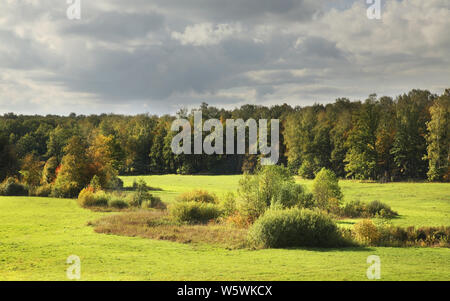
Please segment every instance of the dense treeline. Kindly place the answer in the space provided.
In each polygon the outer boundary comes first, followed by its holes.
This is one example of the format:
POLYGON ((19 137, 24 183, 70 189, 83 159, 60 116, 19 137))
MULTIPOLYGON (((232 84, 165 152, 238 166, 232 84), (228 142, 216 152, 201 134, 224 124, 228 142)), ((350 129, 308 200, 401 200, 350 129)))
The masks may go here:
POLYGON ((449 130, 450 90, 447 89, 444 94, 439 97, 426 91, 413 90, 394 99, 387 97, 376 98, 373 94, 365 102, 351 102, 346 99, 339 99, 333 104, 324 106, 318 105, 301 109, 287 116, 284 133, 287 150, 288 165, 305 177, 310 178, 323 167, 331 169, 340 177, 346 177, 387 181, 405 179, 449 180, 449 130))
MULTIPOLYGON (((200 108, 204 119, 216 118, 225 123, 225 119, 280 119, 281 123, 279 163, 288 166, 291 171, 307 178, 311 178, 324 167, 332 170, 340 177, 386 181, 412 179, 427 179, 437 181, 450 181, 449 161, 450 145, 449 139, 450 89, 439 96, 423 90, 413 90, 396 98, 370 96, 364 101, 351 102, 347 99, 338 99, 332 104, 303 107, 292 107, 285 104, 270 107, 247 105, 231 110, 220 109, 203 104, 200 108)), ((160 116, 145 114, 133 116, 106 114, 85 116, 72 114, 66 117, 50 115, 45 116, 26 116, 9 113, 0 117, 0 182, 9 176, 16 177, 30 185, 54 184, 59 182, 69 190, 79 191, 96 175, 103 185, 112 185, 118 174, 177 173, 185 174, 198 173, 236 173, 255 170, 259 163, 259 157, 255 155, 176 155, 171 152, 171 140, 177 133, 170 130, 175 116, 160 116)), ((177 115, 193 121, 193 113, 182 110, 177 115)))

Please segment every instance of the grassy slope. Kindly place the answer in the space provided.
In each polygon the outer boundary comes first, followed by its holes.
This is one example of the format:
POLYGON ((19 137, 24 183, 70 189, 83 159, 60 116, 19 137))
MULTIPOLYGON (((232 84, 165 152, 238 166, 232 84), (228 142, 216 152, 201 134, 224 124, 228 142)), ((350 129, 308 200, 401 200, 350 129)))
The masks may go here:
MULTIPOLYGON (((373 254, 380 255, 382 264, 382 280, 450 280, 450 250, 425 248, 382 248, 331 250, 309 250, 305 249, 291 250, 228 250, 206 246, 185 245, 171 242, 96 234, 85 223, 111 213, 101 213, 79 208, 74 200, 41 198, 0 197, 0 280, 65 280, 66 258, 72 254, 80 256, 82 263, 82 280, 366 280, 367 256, 373 254)), ((426 224, 429 219, 434 224, 449 224, 449 213, 448 184, 388 184, 382 192, 384 196, 378 198, 389 203, 405 217, 396 221, 401 223, 417 221, 426 224), (409 198, 412 205, 423 205, 425 209, 408 208, 409 198), (388 202, 388 194, 394 194, 388 202)), ((159 193, 166 200, 172 200, 178 192, 196 187, 212 190, 218 193, 235 189, 238 177, 232 176, 202 177, 156 176, 147 178, 153 186, 171 189, 159 193)), ((361 200, 372 199, 372 195, 378 190, 369 186, 378 184, 354 184, 344 182, 344 193, 356 196, 359 192, 361 200)), ((125 182, 129 184, 133 181, 126 177, 125 182)))

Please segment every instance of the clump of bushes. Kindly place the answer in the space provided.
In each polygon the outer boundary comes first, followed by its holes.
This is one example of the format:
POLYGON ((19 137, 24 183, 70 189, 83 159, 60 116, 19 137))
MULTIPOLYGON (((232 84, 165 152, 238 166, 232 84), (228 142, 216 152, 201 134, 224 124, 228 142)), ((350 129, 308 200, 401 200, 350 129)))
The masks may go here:
POLYGON ((164 209, 165 205, 164 204, 159 197, 153 196, 150 192, 151 188, 146 184, 144 180, 141 179, 136 182, 132 184, 135 189, 135 192, 131 193, 128 198, 131 206, 143 208, 155 208, 164 209))
POLYGON ((356 224, 353 229, 354 231, 354 236, 358 242, 365 244, 372 245, 374 245, 379 242, 380 238, 380 233, 379 231, 373 222, 369 219, 364 219, 356 224))
POLYGON ((118 209, 124 209, 129 207, 129 205, 126 201, 119 199, 113 199, 108 202, 109 207, 115 208, 118 209))
POLYGON ((399 215, 398 214, 398 213, 392 210, 390 206, 379 201, 375 200, 367 204, 367 211, 370 215, 371 216, 378 216, 384 218, 391 218, 399 215))
POLYGON ((149 191, 150 189, 143 180, 138 180, 136 187, 136 191, 130 193, 126 193, 118 191, 110 192, 105 192, 101 187, 98 180, 98 177, 94 176, 89 186, 83 189, 78 196, 78 203, 83 207, 109 207, 119 209, 124 209, 129 207, 166 209, 166 207, 159 197, 153 196, 149 191))
POLYGON ((276 210, 273 209, 269 210, 254 223, 249 230, 248 237, 250 244, 255 247, 275 248, 292 247, 331 247, 342 246, 347 244, 343 238, 335 222, 327 215, 318 211, 314 211, 307 209, 294 208, 290 209, 276 210))
POLYGON ((6 179, 0 184, 0 195, 7 196, 28 196, 29 192, 27 187, 19 182, 17 178, 10 177, 6 179))
POLYGON ((231 192, 229 192, 222 197, 219 202, 219 205, 222 211, 223 216, 225 216, 225 217, 234 215, 237 213, 237 209, 236 202, 235 194, 231 192))
POLYGON ((103 191, 96 191, 90 186, 81 191, 79 194, 78 198, 78 202, 81 207, 106 207, 108 206, 108 202, 109 200, 107 194, 103 191))
POLYGON ((450 227, 440 226, 442 227, 409 227, 405 228, 389 225, 379 226, 380 238, 377 245, 381 246, 400 247, 416 246, 429 247, 439 246, 440 247, 450 247, 450 227))
POLYGON ((366 209, 366 205, 360 201, 359 200, 355 200, 347 203, 342 207, 341 214, 343 216, 351 218, 366 217, 367 210, 366 209))
POLYGON ((377 225, 370 220, 366 219, 366 220, 361 221, 353 227, 352 234, 355 239, 356 240, 364 245, 394 247, 423 246, 427 246, 431 247, 435 246, 446 247, 450 247, 450 227, 418 227, 420 228, 410 227, 404 228, 387 224, 383 224, 377 225))
POLYGON ((53 197, 60 198, 74 198, 79 194, 80 190, 79 185, 77 182, 73 181, 57 181, 59 182, 55 182, 52 186, 51 196, 53 197))
POLYGON ((281 183, 279 188, 274 194, 271 201, 271 206, 282 209, 296 207, 305 208, 309 208, 313 207, 314 203, 313 196, 311 193, 307 193, 304 187, 290 181, 281 183))
POLYGON ((212 203, 217 203, 217 196, 204 190, 194 190, 192 191, 186 192, 179 195, 177 200, 183 202, 193 202, 212 203))
POLYGON ((282 166, 273 165, 258 168, 254 175, 245 174, 239 183, 237 209, 241 217, 252 223, 270 207, 278 208, 305 207, 310 207, 312 204, 312 195, 306 192, 302 185, 296 184, 293 177, 288 169, 282 166))
POLYGON ((390 206, 379 201, 375 200, 366 204, 359 201, 352 201, 346 204, 342 207, 341 214, 346 217, 355 218, 362 217, 366 218, 373 217, 379 217, 388 219, 393 218, 399 214, 392 210, 390 206))
POLYGON ((141 204, 141 207, 144 208, 149 208, 162 209, 166 209, 166 206, 159 197, 151 195, 150 195, 148 200, 144 200, 141 204))
POLYGON ((219 217, 222 213, 220 209, 216 204, 191 201, 189 202, 178 202, 171 206, 169 211, 172 218, 177 221, 182 222, 193 223, 191 224, 200 223, 206 223, 219 217))

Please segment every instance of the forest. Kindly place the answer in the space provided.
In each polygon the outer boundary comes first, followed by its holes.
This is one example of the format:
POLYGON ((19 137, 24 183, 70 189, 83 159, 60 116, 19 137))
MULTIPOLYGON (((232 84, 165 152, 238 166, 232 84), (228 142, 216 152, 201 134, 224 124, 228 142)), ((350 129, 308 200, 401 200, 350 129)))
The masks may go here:
MULTIPOLYGON (((280 164, 286 166, 293 173, 307 179, 313 178, 323 168, 331 169, 339 178, 382 181, 424 180, 449 182, 450 178, 450 121, 450 88, 441 95, 433 94, 425 90, 412 90, 395 98, 370 95, 365 101, 351 101, 345 98, 337 98, 334 103, 305 106, 276 105, 271 107, 249 104, 230 110, 220 109, 204 103, 200 106, 204 120, 214 118, 221 120, 225 128, 225 119, 280 119, 280 164)), ((156 116, 148 113, 134 116, 107 114, 83 116, 73 113, 68 116, 29 116, 7 113, 0 117, 0 181, 15 181, 46 191, 54 196, 76 196, 96 175, 102 187, 113 187, 121 184, 118 175, 172 174, 236 174, 253 171, 259 166, 260 156, 248 154, 240 155, 174 155, 170 147, 172 139, 178 132, 171 132, 171 125, 177 116, 193 121, 193 111, 182 109, 175 115, 156 116)))

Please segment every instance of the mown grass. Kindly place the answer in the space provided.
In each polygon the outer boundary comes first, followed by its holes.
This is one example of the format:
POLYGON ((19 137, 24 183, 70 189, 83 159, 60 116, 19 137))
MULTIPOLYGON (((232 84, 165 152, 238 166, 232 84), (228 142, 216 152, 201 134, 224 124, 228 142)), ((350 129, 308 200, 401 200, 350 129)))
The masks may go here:
MULTIPOLYGON (((232 250, 200 243, 188 244, 137 237, 97 234, 88 222, 119 213, 96 212, 78 207, 76 200, 26 197, 0 197, 0 280, 66 280, 67 257, 73 254, 81 257, 82 271, 82 280, 303 280, 366 280, 367 256, 378 255, 381 259, 381 280, 450 280, 450 250, 446 248, 388 248, 380 247, 333 249, 280 249, 254 250, 242 249, 232 250)), ((402 225, 430 226, 449 225, 449 184, 409 183, 375 184, 344 181, 342 185, 347 200, 357 197, 363 201, 378 199, 388 204, 402 216, 393 222, 402 225)), ((170 202, 181 192, 198 188, 212 191, 218 194, 236 189, 239 176, 153 176, 144 178, 151 186, 165 189, 157 193, 166 202, 170 202)), ((134 178, 125 177, 125 182, 130 186, 134 178)), ((301 181, 308 186, 310 181, 301 181)))

